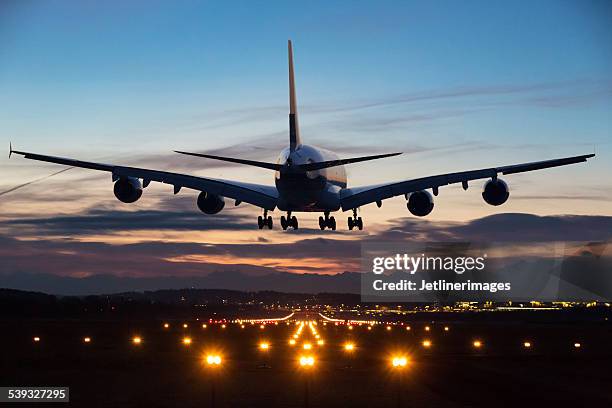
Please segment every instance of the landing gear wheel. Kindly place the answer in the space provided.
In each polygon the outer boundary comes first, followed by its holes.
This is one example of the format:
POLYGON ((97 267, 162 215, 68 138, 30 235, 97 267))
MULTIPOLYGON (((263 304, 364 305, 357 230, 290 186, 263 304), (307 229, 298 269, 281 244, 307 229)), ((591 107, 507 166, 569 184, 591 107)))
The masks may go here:
POLYGON ((355 225, 353 223, 353 219, 352 217, 348 217, 347 222, 348 222, 348 226, 349 230, 353 230, 353 229, 355 225))
POLYGON ((336 229, 336 222, 334 217, 333 216, 328 219, 328 227, 333 230, 335 231, 336 229))
POLYGON ((258 216, 257 222, 258 224, 259 229, 263 229, 264 225, 264 221, 262 216, 258 216))
POLYGON ((362 230, 363 228, 363 222, 361 217, 358 217, 356 221, 356 224, 359 230, 362 230))
POLYGON ((294 216, 292 217, 291 218, 291 223, 294 230, 297 230, 298 228, 298 221, 296 217, 294 216))
POLYGON ((319 218, 319 226, 321 230, 324 230, 326 227, 326 223, 325 219, 321 216, 319 218))
POLYGON ((285 216, 281 216, 281 221, 280 219, 282 229, 285 230, 288 228, 287 218, 286 220, 285 216))
POLYGON ((273 221, 271 216, 268 216, 266 222, 266 224, 269 230, 271 230, 273 227, 273 221))

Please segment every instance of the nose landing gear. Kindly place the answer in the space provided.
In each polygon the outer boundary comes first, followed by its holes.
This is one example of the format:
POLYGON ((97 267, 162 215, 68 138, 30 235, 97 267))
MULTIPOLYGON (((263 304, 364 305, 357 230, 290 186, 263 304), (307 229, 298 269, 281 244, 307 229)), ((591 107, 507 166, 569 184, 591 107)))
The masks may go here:
POLYGON ((298 221, 296 217, 295 216, 291 216, 291 212, 290 211, 287 213, 287 217, 283 216, 281 216, 281 225, 283 230, 285 230, 289 227, 291 227, 295 230, 299 229, 298 228, 298 221))
POLYGON ((271 230, 273 226, 273 224, 272 217, 267 215, 267 210, 264 210, 264 212, 263 216, 258 216, 258 225, 259 229, 264 229, 262 228, 266 227, 271 230))
POLYGON ((324 212, 325 218, 321 216, 319 218, 319 226, 321 230, 324 230, 325 228, 329 228, 333 230, 336 230, 336 222, 334 217, 333 216, 329 217, 329 212, 324 212))
POLYGON ((348 226, 349 230, 354 230, 352 229, 356 227, 360 230, 364 229, 363 228, 363 222, 361 217, 357 217, 357 210, 355 207, 353 210, 353 216, 348 218, 348 226))

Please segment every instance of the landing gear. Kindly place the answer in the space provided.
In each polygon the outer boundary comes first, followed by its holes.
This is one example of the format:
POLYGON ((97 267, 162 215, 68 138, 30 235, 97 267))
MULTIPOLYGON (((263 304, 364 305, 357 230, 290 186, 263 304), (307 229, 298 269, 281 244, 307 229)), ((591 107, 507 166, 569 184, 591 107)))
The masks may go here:
POLYGON ((267 210, 264 210, 264 212, 263 216, 258 216, 258 221, 257 219, 259 229, 264 229, 262 228, 266 227, 271 230, 273 226, 273 224, 272 217, 267 215, 267 210))
POLYGON ((287 213, 287 217, 283 216, 281 216, 281 225, 283 230, 285 230, 289 227, 291 227, 295 230, 299 229, 298 228, 298 221, 296 217, 295 216, 291 216, 291 212, 290 211, 287 213))
POLYGON ((361 217, 357 217, 357 210, 355 207, 353 210, 353 216, 348 218, 348 226, 349 230, 354 230, 352 229, 356 227, 360 230, 364 229, 363 228, 363 222, 361 217))
POLYGON ((333 216, 329 217, 329 212, 324 212, 325 217, 321 216, 319 218, 319 226, 322 231, 326 228, 330 228, 332 230, 336 230, 336 222, 334 217, 333 216))

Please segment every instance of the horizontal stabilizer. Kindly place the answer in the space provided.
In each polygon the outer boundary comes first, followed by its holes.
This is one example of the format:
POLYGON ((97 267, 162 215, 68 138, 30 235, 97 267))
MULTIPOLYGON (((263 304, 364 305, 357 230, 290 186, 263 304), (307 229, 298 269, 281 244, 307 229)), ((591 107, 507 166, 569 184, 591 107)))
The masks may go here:
POLYGON ((299 165, 299 167, 307 171, 311 171, 353 163, 378 159, 395 156, 402 154, 400 151, 396 153, 391 153, 378 155, 358 157, 352 158, 342 159, 320 162, 304 164, 299 165))
POLYGON ((282 166, 278 164, 241 159, 235 158, 218 156, 198 153, 187 152, 179 151, 174 151, 177 153, 199 157, 207 158, 217 160, 235 163, 248 165, 263 168, 274 170, 280 170, 282 166))

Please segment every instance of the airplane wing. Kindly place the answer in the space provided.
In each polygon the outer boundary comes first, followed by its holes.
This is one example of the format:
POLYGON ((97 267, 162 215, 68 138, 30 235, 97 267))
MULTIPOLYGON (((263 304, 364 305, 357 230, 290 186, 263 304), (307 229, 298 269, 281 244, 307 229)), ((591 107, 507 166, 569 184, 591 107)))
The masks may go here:
POLYGON ((369 203, 380 202, 385 199, 431 188, 435 191, 433 195, 437 195, 437 189, 441 186, 462 182, 464 189, 467 189, 467 183, 472 180, 491 178, 496 178, 498 174, 506 175, 584 162, 589 158, 594 157, 594 154, 593 154, 513 165, 438 175, 403 181, 387 184, 383 184, 343 189, 341 193, 341 206, 343 211, 350 210, 369 203))
POLYGON ((123 177, 130 177, 142 179, 144 188, 152 181, 173 185, 175 194, 183 187, 207 192, 236 200, 240 202, 245 202, 271 211, 275 208, 278 197, 278 193, 275 187, 256 184, 244 183, 233 181, 192 176, 178 173, 169 172, 133 167, 119 166, 108 164, 83 161, 67 158, 43 155, 34 153, 16 151, 11 149, 10 153, 20 154, 28 159, 102 171, 111 172, 113 181, 123 177))

